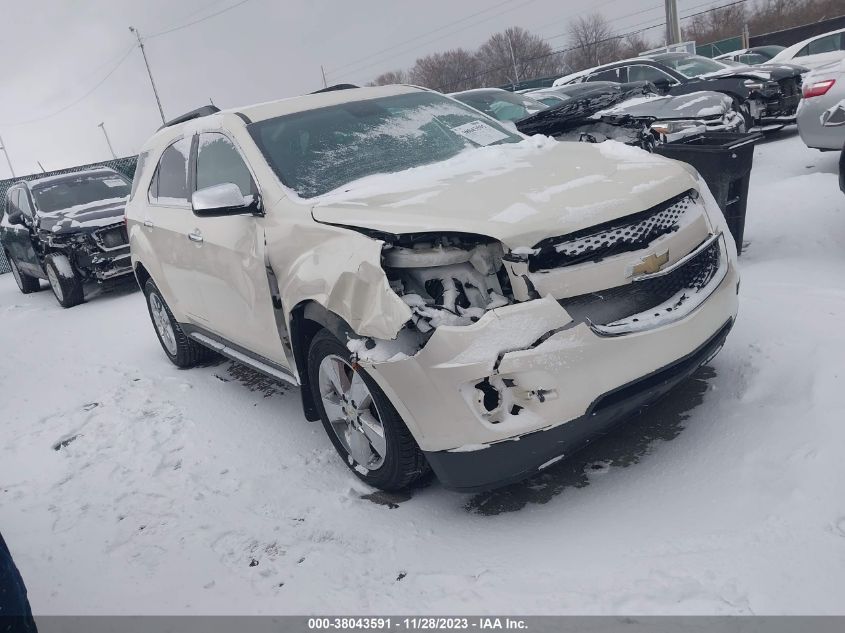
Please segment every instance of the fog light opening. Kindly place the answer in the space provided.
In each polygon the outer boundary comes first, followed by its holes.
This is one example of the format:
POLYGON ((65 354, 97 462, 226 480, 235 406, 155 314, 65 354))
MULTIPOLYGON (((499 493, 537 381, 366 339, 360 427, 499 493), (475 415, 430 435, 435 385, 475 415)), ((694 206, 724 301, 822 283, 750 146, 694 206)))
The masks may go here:
POLYGON ((497 412, 501 406, 502 402, 502 394, 490 382, 488 377, 475 385, 476 393, 476 403, 483 415, 491 415, 497 412))

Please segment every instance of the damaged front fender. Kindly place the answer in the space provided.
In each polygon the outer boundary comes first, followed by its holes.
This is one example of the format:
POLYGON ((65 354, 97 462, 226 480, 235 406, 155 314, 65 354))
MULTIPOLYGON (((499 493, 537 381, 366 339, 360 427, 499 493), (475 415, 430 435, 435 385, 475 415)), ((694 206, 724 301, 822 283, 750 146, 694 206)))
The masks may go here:
POLYGON ((268 260, 279 281, 280 299, 288 321, 293 307, 305 302, 313 301, 345 320, 359 336, 393 340, 411 317, 411 309, 391 289, 380 262, 382 242, 364 235, 340 228, 323 225, 307 225, 291 224, 284 226, 269 226, 266 233, 268 260), (295 252, 288 247, 291 243, 299 245, 295 252))

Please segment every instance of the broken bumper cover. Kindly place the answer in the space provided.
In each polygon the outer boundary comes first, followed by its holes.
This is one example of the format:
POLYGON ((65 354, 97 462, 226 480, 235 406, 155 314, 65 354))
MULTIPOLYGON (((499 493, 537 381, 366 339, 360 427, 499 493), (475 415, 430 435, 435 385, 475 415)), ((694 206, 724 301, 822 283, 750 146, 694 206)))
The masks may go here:
POLYGON ((690 376, 720 350, 733 324, 731 319, 711 338, 690 354, 674 363, 597 398, 583 416, 547 430, 542 430, 519 437, 517 441, 505 441, 488 445, 485 449, 468 452, 457 451, 440 451, 426 452, 427 459, 443 485, 449 488, 469 492, 496 487, 519 481, 551 465, 560 459, 573 453, 669 392, 678 384, 690 376))
POLYGON ((491 310, 473 325, 438 328, 424 348, 413 357, 379 363, 361 363, 394 403, 441 481, 448 487, 469 490, 496 486, 529 475, 549 460, 572 451, 574 447, 665 392, 717 352, 737 312, 737 275, 733 258, 725 257, 719 270, 697 300, 686 302, 682 309, 655 317, 654 323, 632 322, 616 331, 606 332, 588 321, 575 319, 551 296, 491 310), (483 383, 490 396, 487 400, 476 386, 483 383), (613 393, 623 395, 609 400, 613 393))

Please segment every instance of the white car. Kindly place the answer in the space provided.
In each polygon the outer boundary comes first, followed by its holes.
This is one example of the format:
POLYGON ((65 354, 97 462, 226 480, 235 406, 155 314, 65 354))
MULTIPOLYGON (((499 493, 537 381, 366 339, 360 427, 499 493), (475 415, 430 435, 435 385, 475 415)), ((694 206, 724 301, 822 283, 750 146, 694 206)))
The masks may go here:
POLYGON ((845 99, 845 58, 844 60, 823 66, 807 74, 803 86, 803 98, 798 108, 797 119, 798 128, 801 138, 808 147, 824 150, 841 150, 845 141, 845 126, 839 125, 831 126, 827 121, 830 115, 845 99))
POLYGON ((772 58, 771 63, 795 63, 810 69, 815 69, 833 62, 845 59, 845 29, 841 29, 813 37, 791 46, 782 51, 772 58))
POLYGON ((344 464, 366 483, 386 489, 402 488, 432 468, 447 487, 467 490, 491 487, 536 473, 666 392, 718 352, 736 317, 738 282, 735 246, 720 210, 703 181, 689 166, 617 143, 568 143, 513 133, 485 115, 439 93, 408 85, 335 90, 227 111, 194 113, 160 129, 143 147, 126 213, 133 266, 164 354, 179 367, 190 367, 213 351, 300 386, 306 419, 321 421, 344 464))

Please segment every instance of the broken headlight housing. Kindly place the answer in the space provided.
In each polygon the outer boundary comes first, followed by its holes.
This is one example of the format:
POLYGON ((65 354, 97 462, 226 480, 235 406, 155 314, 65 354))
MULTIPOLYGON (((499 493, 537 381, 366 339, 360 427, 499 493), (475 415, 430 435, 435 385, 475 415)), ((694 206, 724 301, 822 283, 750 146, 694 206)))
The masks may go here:
POLYGON ((651 124, 650 130, 667 141, 672 141, 689 136, 705 132, 706 128, 705 122, 700 120, 675 120, 673 121, 658 121, 651 124))
POLYGON ((420 333, 427 334, 442 325, 468 325, 478 320, 486 311, 509 304, 510 290, 502 263, 503 249, 500 243, 485 237, 463 234, 417 234, 410 236, 403 236, 384 246, 383 264, 392 288, 413 311, 411 322, 420 333))

